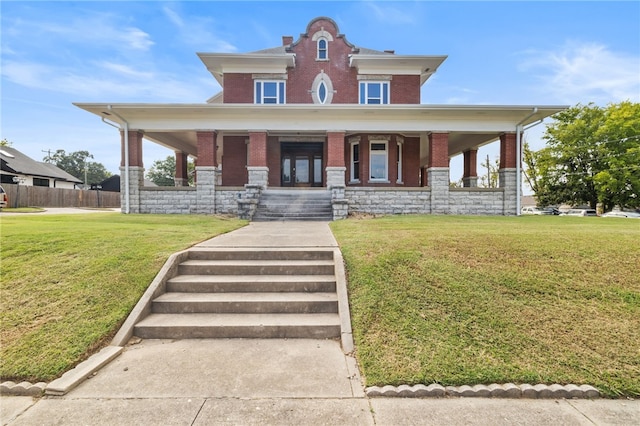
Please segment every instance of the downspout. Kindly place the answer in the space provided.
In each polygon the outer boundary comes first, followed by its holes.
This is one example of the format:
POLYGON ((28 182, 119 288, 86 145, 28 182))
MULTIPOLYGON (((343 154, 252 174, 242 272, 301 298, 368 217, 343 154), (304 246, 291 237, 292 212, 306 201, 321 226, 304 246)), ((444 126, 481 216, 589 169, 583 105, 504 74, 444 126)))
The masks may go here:
POLYGON ((521 133, 523 130, 523 123, 538 112, 538 108, 534 107, 532 112, 516 124, 516 156, 517 160, 516 165, 516 216, 521 216, 521 205, 522 179, 521 172, 522 174, 521 166, 522 160, 521 137, 521 133))
MULTIPOLYGON (((125 171, 124 175, 125 185, 125 214, 130 214, 130 198, 129 175, 129 124, 123 117, 118 114, 112 109, 112 105, 108 105, 109 112, 119 118, 124 124, 124 165, 125 171)), ((103 121, 105 121, 103 116, 103 121)))

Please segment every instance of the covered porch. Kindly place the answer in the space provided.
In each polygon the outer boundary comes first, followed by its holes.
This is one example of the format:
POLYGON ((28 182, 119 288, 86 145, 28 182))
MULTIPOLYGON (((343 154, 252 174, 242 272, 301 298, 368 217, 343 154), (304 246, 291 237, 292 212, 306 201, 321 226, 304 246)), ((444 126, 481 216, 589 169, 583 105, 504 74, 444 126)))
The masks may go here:
POLYGON ((334 218, 341 218, 352 212, 375 213, 408 213, 517 214, 519 140, 523 127, 540 121, 564 107, 502 106, 352 105, 274 105, 230 104, 167 105, 131 104, 76 104, 121 128, 123 212, 136 213, 167 212, 179 213, 236 214, 249 219, 262 191, 269 188, 305 187, 331 190, 334 206, 334 218), (176 158, 175 187, 151 189, 143 186, 142 142, 143 138, 174 150, 176 158), (492 190, 477 188, 477 149, 493 142, 500 144, 500 186, 492 190), (449 159, 462 153, 464 159, 463 189, 450 189, 449 159), (190 156, 195 159, 195 187, 188 187, 187 160, 190 156))

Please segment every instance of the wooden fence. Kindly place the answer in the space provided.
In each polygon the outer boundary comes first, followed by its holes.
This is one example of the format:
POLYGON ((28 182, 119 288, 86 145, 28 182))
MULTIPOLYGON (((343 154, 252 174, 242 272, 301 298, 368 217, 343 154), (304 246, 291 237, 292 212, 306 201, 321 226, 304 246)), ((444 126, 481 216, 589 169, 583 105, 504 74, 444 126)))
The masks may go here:
POLYGON ((53 188, 46 187, 28 186, 12 184, 1 184, 5 190, 9 199, 7 207, 13 208, 20 207, 79 207, 90 208, 113 207, 113 208, 120 207, 120 192, 109 192, 94 190, 84 190, 53 188))

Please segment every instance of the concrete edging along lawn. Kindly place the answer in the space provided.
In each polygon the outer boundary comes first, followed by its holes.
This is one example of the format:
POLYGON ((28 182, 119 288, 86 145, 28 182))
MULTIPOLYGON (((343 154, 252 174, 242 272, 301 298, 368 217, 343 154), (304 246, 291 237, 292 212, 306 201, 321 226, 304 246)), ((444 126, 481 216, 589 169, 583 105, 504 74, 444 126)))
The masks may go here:
POLYGON ((535 385, 525 384, 517 385, 510 383, 501 385, 496 383, 488 385, 463 386, 442 386, 438 384, 432 384, 428 386, 420 384, 412 386, 404 385, 397 386, 369 387, 365 390, 368 397, 395 397, 414 398, 437 397, 468 397, 491 398, 557 399, 592 399, 600 397, 600 392, 592 386, 571 384, 565 385, 554 384, 550 385, 540 384, 535 385))

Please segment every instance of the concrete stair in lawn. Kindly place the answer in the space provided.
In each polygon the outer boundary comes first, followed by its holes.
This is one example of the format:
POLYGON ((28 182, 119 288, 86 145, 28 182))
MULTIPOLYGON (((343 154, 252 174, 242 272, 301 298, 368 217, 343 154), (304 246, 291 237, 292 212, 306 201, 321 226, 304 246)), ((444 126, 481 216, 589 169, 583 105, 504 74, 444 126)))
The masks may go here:
POLYGON ((177 275, 166 282, 166 292, 152 300, 151 314, 135 325, 134 336, 150 339, 226 338, 338 338, 341 334, 333 250, 309 249, 202 249, 190 249, 188 259, 179 264, 177 275))

